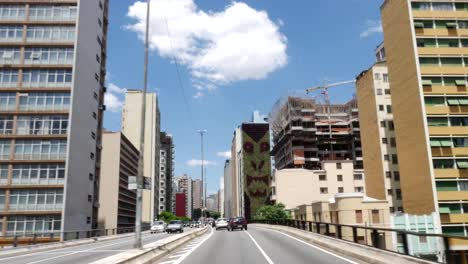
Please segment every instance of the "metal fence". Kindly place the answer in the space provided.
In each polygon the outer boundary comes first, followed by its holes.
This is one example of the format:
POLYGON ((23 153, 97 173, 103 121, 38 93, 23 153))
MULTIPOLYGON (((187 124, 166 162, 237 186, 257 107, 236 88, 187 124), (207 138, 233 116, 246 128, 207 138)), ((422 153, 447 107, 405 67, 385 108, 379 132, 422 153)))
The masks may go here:
MULTIPOLYGON (((39 233, 31 232, 19 232, 8 234, 4 236, 0 236, 0 247, 16 247, 26 245, 33 245, 37 244, 64 241, 76 240, 80 239, 101 237, 120 234, 131 233, 135 231, 135 227, 125 227, 105 229, 82 230, 61 232, 57 232, 55 231, 39 233)), ((142 231, 150 230, 150 225, 142 225, 142 231)))
POLYGON ((464 245, 468 246, 468 237, 429 233, 416 232, 412 231, 377 227, 372 226, 352 225, 287 219, 282 219, 278 220, 257 220, 252 223, 258 223, 287 226, 310 232, 332 237, 342 240, 397 253, 431 261, 438 263, 448 263, 446 264, 465 263, 462 258, 467 258, 468 254, 461 250, 451 250, 455 244, 456 246, 464 245))

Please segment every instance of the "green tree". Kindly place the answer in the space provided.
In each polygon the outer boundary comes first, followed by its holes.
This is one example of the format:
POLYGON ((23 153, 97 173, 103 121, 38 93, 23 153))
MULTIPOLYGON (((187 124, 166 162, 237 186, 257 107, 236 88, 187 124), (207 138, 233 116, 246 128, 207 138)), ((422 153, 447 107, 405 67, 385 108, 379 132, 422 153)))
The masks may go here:
POLYGON ((202 212, 201 208, 197 208, 193 210, 193 219, 198 219, 202 216, 202 212))
POLYGON ((210 211, 209 213, 212 218, 217 219, 222 215, 218 212, 210 211))
POLYGON ((170 221, 175 220, 178 218, 179 217, 177 217, 173 214, 171 212, 163 211, 159 216, 159 220, 161 220, 167 223, 170 221))
POLYGON ((267 205, 260 207, 257 211, 255 216, 254 217, 255 220, 272 220, 285 219, 289 218, 289 215, 285 209, 284 205, 280 203, 273 205, 267 205))

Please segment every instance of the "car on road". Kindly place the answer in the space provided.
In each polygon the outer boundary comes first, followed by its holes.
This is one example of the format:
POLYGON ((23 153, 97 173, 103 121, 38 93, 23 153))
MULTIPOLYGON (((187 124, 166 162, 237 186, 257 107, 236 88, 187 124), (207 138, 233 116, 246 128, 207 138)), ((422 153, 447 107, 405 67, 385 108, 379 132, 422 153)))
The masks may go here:
POLYGON ((184 228, 184 225, 182 221, 178 220, 173 220, 171 221, 170 221, 166 228, 166 232, 169 233, 177 232, 182 233, 184 228))
POLYGON ((236 218, 231 218, 228 224, 228 228, 227 226, 228 231, 232 231, 236 229, 247 230, 247 222, 245 218, 243 217, 234 217, 236 218))
POLYGON ((226 228, 227 230, 228 226, 228 222, 226 218, 220 218, 215 221, 215 226, 216 230, 223 229, 221 228, 226 228))
POLYGON ((190 227, 193 228, 199 228, 201 224, 199 221, 193 221, 190 223, 190 227))
POLYGON ((166 228, 166 223, 165 225, 164 221, 154 221, 151 226, 150 231, 151 234, 155 233, 164 232, 166 228))

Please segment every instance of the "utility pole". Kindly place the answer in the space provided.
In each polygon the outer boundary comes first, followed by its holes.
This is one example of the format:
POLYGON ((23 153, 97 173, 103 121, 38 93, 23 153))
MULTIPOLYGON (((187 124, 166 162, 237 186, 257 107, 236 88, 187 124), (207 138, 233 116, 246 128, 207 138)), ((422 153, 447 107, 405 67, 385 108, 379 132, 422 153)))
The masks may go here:
POLYGON ((140 139, 138 167, 137 182, 136 212, 135 223, 135 237, 134 248, 142 248, 141 234, 142 228, 142 199, 144 180, 144 147, 145 129, 146 107, 146 98, 148 79, 149 35, 150 7, 150 0, 147 0, 146 28, 145 36, 144 51, 144 75, 143 88, 141 110, 140 133, 140 139))
POLYGON ((201 137, 201 176, 202 196, 202 211, 203 221, 205 221, 205 215, 204 213, 206 209, 206 196, 204 182, 205 182, 204 173, 204 134, 208 131, 203 129, 204 130, 198 130, 197 133, 199 133, 201 137))

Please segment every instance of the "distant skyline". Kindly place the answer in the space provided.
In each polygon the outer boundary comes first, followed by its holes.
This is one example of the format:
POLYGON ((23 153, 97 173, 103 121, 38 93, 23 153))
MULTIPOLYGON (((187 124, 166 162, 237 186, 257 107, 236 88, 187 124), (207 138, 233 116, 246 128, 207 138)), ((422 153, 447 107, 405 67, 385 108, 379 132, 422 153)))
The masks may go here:
MULTIPOLYGON (((175 151, 175 176, 186 173, 194 179, 200 178, 200 138, 196 130, 207 129, 205 145, 206 168, 209 194, 217 191, 225 160, 229 153, 234 129, 243 122, 250 120, 253 111, 258 110, 263 114, 268 114, 277 100, 291 94, 303 94, 306 88, 328 81, 332 82, 351 79, 374 63, 374 48, 382 42, 379 7, 383 1, 367 0, 337 0, 295 1, 293 5, 289 1, 273 0, 269 1, 251 0, 235 2, 208 0, 152 0, 149 92, 157 92, 160 105, 162 130, 174 135, 175 151)), ((126 90, 141 88, 143 78, 143 47, 142 36, 144 24, 145 4, 140 1, 113 1, 110 5, 110 20, 109 24, 107 92, 106 97, 105 128, 118 131, 120 127, 123 98, 126 90)), ((351 85, 329 90, 333 103, 350 100, 355 92, 351 85)))

